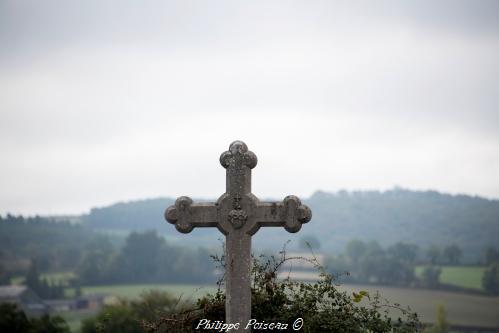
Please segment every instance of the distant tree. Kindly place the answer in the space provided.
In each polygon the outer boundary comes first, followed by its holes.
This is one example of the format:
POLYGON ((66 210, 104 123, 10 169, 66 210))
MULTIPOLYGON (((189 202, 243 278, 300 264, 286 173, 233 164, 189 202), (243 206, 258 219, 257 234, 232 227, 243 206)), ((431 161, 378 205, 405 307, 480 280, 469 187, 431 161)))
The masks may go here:
POLYGON ((384 250, 377 241, 371 241, 366 244, 365 248, 365 252, 360 263, 360 267, 356 268, 361 272, 360 277, 366 282, 374 282, 385 283, 385 278, 387 269, 386 260, 387 258, 384 250))
POLYGON ((37 268, 40 272, 52 270, 53 271, 69 271, 73 270, 80 260, 80 256, 85 245, 93 238, 98 236, 93 231, 80 224, 72 224, 68 222, 60 221, 55 221, 49 218, 35 217, 25 218, 21 216, 17 217, 8 214, 7 217, 0 220, 0 256, 4 256, 9 262, 8 268, 11 275, 25 274, 27 270, 22 263, 33 258, 37 260, 37 268))
POLYGON ((106 253, 97 250, 95 251, 89 251, 83 256, 82 260, 77 268, 77 273, 84 284, 89 285, 94 285, 105 282, 108 273, 107 270, 109 264, 110 258, 110 254, 106 253))
POLYGON ((347 244, 346 249, 346 254, 348 258, 352 261, 353 265, 357 265, 360 261, 361 257, 365 255, 367 250, 366 245, 363 241, 359 240, 352 240, 347 244))
POLYGON ((409 285, 414 282, 415 278, 413 260, 414 262, 417 252, 417 246, 403 243, 398 243, 392 246, 385 251, 378 242, 372 241, 365 243, 359 240, 353 240, 348 243, 345 251, 345 255, 332 259, 328 263, 331 272, 336 273, 340 273, 346 271, 350 273, 348 278, 357 282, 368 283, 376 283, 392 285, 409 285), (341 268, 341 272, 334 268, 334 265, 341 268))
POLYGON ((485 261, 486 265, 489 265, 495 263, 499 263, 499 251, 497 250, 493 247, 490 246, 486 248, 485 255, 485 261))
POLYGON ((435 245, 431 245, 427 250, 427 256, 429 260, 429 262, 433 265, 437 264, 439 262, 441 254, 440 248, 439 247, 435 245))
POLYGON ((78 297, 77 298, 82 296, 82 289, 80 284, 78 285, 74 288, 74 297, 78 297))
POLYGON ((38 265, 36 260, 32 260, 30 267, 27 274, 25 278, 25 282, 27 286, 31 289, 40 297, 44 299, 55 299, 63 297, 64 289, 61 282, 50 282, 45 278, 41 278, 38 269, 38 265))
POLYGON ((384 268, 385 266, 382 282, 386 284, 392 285, 396 285, 405 286, 410 285, 415 279, 414 266, 397 258, 387 257, 384 263, 384 268))
POLYGON ((125 261, 129 268, 129 274, 132 281, 147 281, 148 277, 153 277, 157 275, 158 268, 158 260, 161 254, 161 250, 165 244, 164 238, 158 236, 155 231, 141 233, 133 232, 127 237, 125 245, 121 251, 121 255, 124 257, 125 261))
POLYGON ((47 283, 50 296, 47 298, 56 299, 63 298, 64 296, 64 286, 62 282, 60 281, 52 281, 49 283, 47 283))
POLYGON ((9 273, 1 263, 0 265, 0 285, 5 285, 10 284, 11 276, 10 271, 9 273))
MULTIPOLYGON (((203 282, 207 281, 216 282, 213 273, 213 266, 208 255, 205 250, 201 249, 194 251, 190 249, 181 248, 176 250, 176 256, 172 266, 170 267, 163 267, 163 273, 165 277, 169 275, 174 282, 203 282), (164 271, 169 270, 173 272, 164 271)), ((162 258, 163 260, 170 259, 163 254, 162 258)))
POLYGON ((462 256, 462 252, 460 247, 454 244, 447 246, 444 249, 443 254, 446 259, 448 264, 455 265, 459 263, 462 256))
POLYGON ((94 285, 108 282, 108 278, 111 273, 109 271, 110 262, 115 254, 115 251, 112 245, 107 238, 96 238, 89 244, 85 250, 81 260, 76 269, 80 282, 87 285, 94 285))
POLYGON ((422 285, 429 288, 435 288, 439 287, 440 283, 440 279, 441 269, 438 267, 432 266, 428 266, 424 268, 421 278, 422 280, 422 285))
POLYGON ((31 288, 35 293, 39 293, 40 292, 42 288, 42 284, 40 278, 37 262, 35 259, 32 259, 27 274, 25 278, 25 282, 27 286, 31 288))
POLYGON ((424 333, 448 333, 449 331, 449 325, 447 321, 446 316, 445 309, 443 305, 439 305, 437 308, 437 312, 435 324, 429 328, 424 330, 424 333))
POLYGON ((384 278, 386 274, 386 268, 387 268, 385 256, 373 255, 364 255, 361 259, 358 265, 353 268, 352 276, 359 282, 376 283, 385 283, 384 278))
POLYGON ((49 270, 51 267, 51 262, 52 262, 54 258, 53 258, 52 254, 45 254, 43 255, 35 254, 33 260, 36 261, 37 268, 40 272, 49 270))
POLYGON ((414 263, 417 256, 418 252, 419 249, 417 245, 413 244, 409 244, 401 242, 398 242, 388 248, 388 253, 394 257, 398 259, 407 263, 413 264, 414 263))
POLYGON ((27 332, 31 329, 31 325, 25 313, 14 304, 8 303, 0 304, 0 332, 27 332))
POLYGON ((336 256, 326 256, 326 260, 325 261, 328 271, 329 272, 335 276, 342 279, 349 279, 349 275, 351 274, 351 267, 346 259, 344 255, 340 255, 336 256))
POLYGON ((187 258, 193 251, 189 249, 182 250, 168 246, 164 238, 159 236, 155 231, 141 232, 132 232, 127 238, 124 245, 118 254, 112 258, 109 270, 109 277, 110 281, 116 283, 143 282, 171 282, 176 279, 174 278, 184 274, 179 266, 185 265, 188 269, 195 269, 196 262, 191 257, 187 258), (180 262, 180 256, 184 256, 185 262, 180 262))
MULTIPOLYGON (((129 303, 133 313, 142 320, 151 321, 157 320, 160 315, 168 313, 173 313, 179 309, 179 299, 166 292, 157 290, 151 290, 147 292, 143 292, 138 300, 133 300, 129 303)), ((187 302, 186 304, 182 304, 182 306, 191 305, 187 302)))
POLYGON ((81 282, 79 278, 74 278, 70 280, 70 285, 74 290, 74 297, 78 297, 82 296, 82 293, 81 282))
POLYGON ((191 304, 183 304, 179 307, 179 300, 165 292, 154 290, 140 294, 139 299, 130 301, 123 299, 117 304, 107 306, 95 317, 82 321, 82 333, 95 333, 99 332, 114 333, 133 333, 144 332, 141 323, 143 321, 153 322, 159 320, 160 316, 182 310, 183 306, 191 306, 191 304))
POLYGON ((127 238, 122 248, 117 252, 107 240, 87 249, 76 270, 80 283, 86 285, 129 283, 192 282, 215 282, 214 275, 209 272, 214 270, 210 264, 209 257, 205 249, 199 248, 195 250, 191 248, 168 245, 164 239, 155 232, 151 231, 141 233, 133 232, 127 238))
POLYGON ((31 319, 32 330, 29 332, 36 333, 71 333, 68 325, 62 317, 58 316, 43 315, 43 316, 36 318, 31 319))
POLYGON ((0 332, 17 332, 40 333, 69 333, 70 331, 69 327, 63 318, 56 316, 43 315, 42 317, 28 319, 24 312, 14 304, 9 303, 0 304, 0 332))
POLYGON ((113 333, 143 333, 138 317, 134 314, 127 301, 123 300, 118 304, 107 306, 96 316, 82 321, 81 333, 96 333, 100 332, 113 333))
POLYGON ((316 250, 320 249, 321 245, 321 244, 318 238, 313 235, 306 235, 300 238, 299 247, 303 250, 309 250, 309 246, 310 248, 311 246, 312 250, 316 250))
POLYGON ((482 285, 485 291, 486 291, 491 294, 495 295, 499 294, 499 264, 494 263, 494 264, 489 265, 487 269, 485 271, 482 278, 482 285))

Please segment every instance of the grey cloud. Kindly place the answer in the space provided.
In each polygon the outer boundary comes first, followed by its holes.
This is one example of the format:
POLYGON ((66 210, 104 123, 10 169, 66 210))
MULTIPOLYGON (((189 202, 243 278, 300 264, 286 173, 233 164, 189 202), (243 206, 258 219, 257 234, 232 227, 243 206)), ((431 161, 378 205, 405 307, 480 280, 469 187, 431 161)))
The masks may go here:
POLYGON ((213 194, 215 176, 220 170, 208 161, 235 138, 246 138, 265 163, 260 185, 264 196, 275 196, 292 184, 297 193, 308 194, 318 188, 388 188, 394 185, 499 196, 495 168, 499 162, 499 68, 498 1, 301 1, 263 2, 231 1, 209 2, 167 1, 148 2, 114 1, 0 1, 0 152, 9 159, 0 166, 0 181, 8 191, 0 191, 0 208, 20 212, 60 212, 82 211, 93 205, 137 197, 165 194, 174 195, 186 189, 200 196, 213 194), (296 148, 321 157, 313 174, 307 166, 286 159, 296 148), (211 168, 203 177, 190 165, 194 158, 184 150, 201 150, 211 168), (278 157, 272 149, 273 145, 289 142, 278 157), (179 178, 195 175, 197 181, 186 185, 179 178), (275 172, 286 168, 280 183, 274 180, 275 172))
POLYGON ((278 40, 293 38, 294 34, 303 34, 314 39, 314 34, 323 32, 348 34, 350 30, 368 29, 372 26, 383 24, 391 27, 396 31, 408 25, 415 25, 430 32, 468 33, 474 35, 497 35, 499 31, 499 3, 493 0, 475 1, 471 0, 411 1, 320 1, 314 2, 296 1, 266 2, 225 1, 209 2, 183 1, 155 1, 145 2, 111 0, 107 1, 1 1, 0 6, 0 41, 3 46, 0 55, 28 56, 70 45, 97 46, 126 44, 131 47, 149 44, 169 49, 194 47, 198 49, 245 47, 257 44, 262 40, 278 40))

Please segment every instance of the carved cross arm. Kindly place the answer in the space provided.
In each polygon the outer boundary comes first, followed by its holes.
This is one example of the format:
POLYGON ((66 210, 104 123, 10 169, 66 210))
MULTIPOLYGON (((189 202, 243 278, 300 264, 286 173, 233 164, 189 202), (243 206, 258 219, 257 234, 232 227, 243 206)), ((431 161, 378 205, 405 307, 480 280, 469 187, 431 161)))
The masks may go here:
POLYGON ((289 233, 297 233, 301 228, 302 224, 309 222, 312 217, 312 213, 309 207, 302 204, 300 200, 295 196, 289 195, 281 202, 262 202, 257 205, 255 220, 256 220, 256 229, 253 233, 257 231, 259 227, 284 227, 289 233))
POLYGON ((193 203, 192 199, 183 195, 177 199, 174 205, 167 208, 165 212, 165 218, 169 223, 174 224, 177 230, 182 233, 189 233, 196 227, 218 227, 217 212, 217 207, 215 203, 193 203))

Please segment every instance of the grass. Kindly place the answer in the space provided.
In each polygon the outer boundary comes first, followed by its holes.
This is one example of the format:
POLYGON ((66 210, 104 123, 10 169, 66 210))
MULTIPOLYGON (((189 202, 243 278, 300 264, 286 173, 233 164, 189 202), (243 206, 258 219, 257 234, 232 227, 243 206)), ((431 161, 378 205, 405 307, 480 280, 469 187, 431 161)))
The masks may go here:
MULTIPOLYGON (((353 285, 343 285, 338 288, 349 292, 366 290, 373 294, 379 289, 382 296, 394 302, 409 306, 419 314, 424 322, 434 322, 436 309, 439 304, 444 305, 450 322, 454 324, 485 326, 493 326, 497 324, 497 310, 499 306, 499 297, 489 297, 434 290, 426 290, 406 288, 399 288, 353 285)), ((139 297, 142 292, 153 289, 170 292, 178 297, 182 294, 182 299, 195 301, 199 297, 207 293, 216 291, 215 286, 206 286, 202 287, 191 285, 159 284, 142 284, 138 285, 122 285, 87 287, 82 288, 83 294, 106 293, 120 297, 135 298, 139 297)), ((72 319, 70 324, 75 325, 77 318, 72 319)))
POLYGON ((10 282, 10 284, 15 285, 20 285, 24 283, 25 279, 25 277, 23 276, 13 276, 15 277, 11 277, 10 282))
MULTIPOLYGON (((455 285, 461 287, 473 289, 482 290, 482 277, 486 267, 478 266, 441 266, 442 272, 440 276, 440 282, 446 284, 455 285)), ((171 288, 180 290, 185 293, 191 291, 190 287, 185 286, 182 290, 182 285, 155 284, 151 285, 135 285, 131 288, 130 285, 89 287, 83 288, 83 293, 86 290, 95 290, 88 293, 105 293, 107 289, 109 293, 117 296, 126 297, 138 297, 142 290, 152 289, 156 288, 162 290, 171 288)), ((55 281, 64 283, 75 276, 73 272, 58 272, 54 273, 46 273, 41 276, 54 283, 55 281)), ((415 271, 417 276, 421 276, 425 266, 416 266, 415 271)), ((15 284, 21 284, 25 277, 16 277, 11 280, 15 284)), ((72 295, 70 291, 68 295, 72 295)))
MULTIPOLYGON (((482 277, 485 271, 485 267, 475 266, 441 266, 442 272, 440 276, 440 282, 446 284, 455 285, 461 287, 473 289, 483 290, 482 285, 482 277)), ((425 266, 417 266, 415 271, 417 276, 421 276, 425 266)))
MULTIPOLYGON (((406 288, 398 288, 367 286, 352 286, 344 285, 339 288, 349 292, 366 289, 373 294, 378 289, 383 296, 394 302, 409 306, 419 314, 424 322, 434 322, 436 308, 439 304, 443 304, 447 312, 449 321, 454 324, 493 326, 497 324, 497 308, 499 308, 499 298, 470 295, 433 290, 421 290, 406 288)), ((136 299, 145 291, 156 289, 169 292, 177 297, 182 297, 182 300, 189 300, 194 301, 205 294, 216 292, 216 286, 201 286, 169 284, 140 284, 136 285, 120 285, 90 286, 82 287, 83 295, 94 294, 107 294, 123 298, 136 299)), ((469 266, 442 266, 442 272, 440 278, 440 282, 467 288, 482 289, 481 281, 485 268, 469 266)), ((94 316, 94 312, 71 311, 58 314, 67 320, 72 332, 80 332, 81 320, 94 316)), ((75 275, 70 272, 42 274, 48 280, 65 282, 75 275)), ((66 288, 65 295, 69 297, 74 296, 74 289, 66 288)), ((415 268, 417 276, 421 274, 425 266, 419 266, 415 268)), ((19 282, 24 277, 18 277, 15 279, 19 282)))
POLYGON ((75 273, 73 272, 56 272, 52 273, 42 273, 40 278, 44 278, 48 281, 54 283, 61 283, 65 284, 66 283, 71 279, 75 277, 75 273))
POLYGON ((404 306, 410 306, 413 311, 417 312, 421 320, 426 323, 435 321, 436 311, 438 305, 443 305, 447 314, 447 319, 451 324, 458 325, 497 327, 498 322, 499 297, 492 297, 466 294, 462 293, 434 290, 388 287, 374 286, 370 285, 342 285, 338 288, 349 293, 365 290, 372 295, 378 290, 383 297, 389 300, 393 303, 398 303, 404 306))
MULTIPOLYGON (((176 284, 140 284, 136 285, 116 285, 94 286, 90 286, 82 287, 82 295, 97 294, 108 294, 119 297, 131 299, 135 299, 139 297, 141 293, 150 290, 157 290, 169 292, 177 297, 182 296, 182 299, 195 301, 198 298, 208 293, 215 293, 217 288, 211 285, 207 286, 200 286, 176 284)), ((68 288, 64 291, 66 296, 70 297, 74 294, 74 290, 72 288, 68 288)))
MULTIPOLYGON (((52 283, 60 283, 65 284, 71 279, 75 277, 75 273, 73 272, 54 272, 50 273, 44 273, 40 274, 40 277, 43 278, 52 283)), ((25 276, 15 276, 11 278, 10 283, 16 285, 23 284, 25 280, 25 276)))

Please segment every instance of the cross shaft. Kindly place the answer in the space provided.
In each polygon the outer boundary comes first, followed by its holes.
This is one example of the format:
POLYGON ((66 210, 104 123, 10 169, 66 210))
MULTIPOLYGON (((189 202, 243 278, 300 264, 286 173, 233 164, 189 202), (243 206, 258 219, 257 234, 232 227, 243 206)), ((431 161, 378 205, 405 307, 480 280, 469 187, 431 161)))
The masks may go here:
POLYGON ((288 196, 281 202, 260 202, 251 192, 251 169, 257 165, 257 158, 242 141, 235 141, 230 145, 229 150, 220 155, 220 163, 226 170, 226 192, 214 203, 195 203, 188 197, 183 196, 178 198, 174 204, 166 209, 165 217, 168 222, 174 224, 178 232, 189 233, 196 227, 217 227, 226 237, 226 323, 241 323, 241 330, 251 318, 251 283, 250 279, 251 261, 251 236, 257 232, 260 227, 283 227, 289 232, 298 232, 303 224, 311 220, 311 210, 295 196, 288 196))

